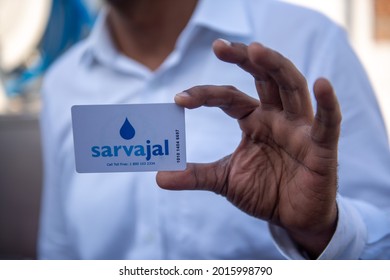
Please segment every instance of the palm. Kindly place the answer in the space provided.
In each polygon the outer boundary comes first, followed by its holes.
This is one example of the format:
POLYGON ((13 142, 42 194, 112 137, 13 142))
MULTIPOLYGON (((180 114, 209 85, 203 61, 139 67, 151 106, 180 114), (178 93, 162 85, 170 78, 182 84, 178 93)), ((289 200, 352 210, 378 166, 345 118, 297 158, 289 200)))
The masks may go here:
POLYGON ((308 209, 317 214, 326 213, 331 205, 334 198, 331 194, 332 190, 329 185, 335 184, 334 178, 337 174, 330 174, 332 170, 324 170, 325 160, 334 165, 338 164, 334 153, 320 148, 313 144, 310 137, 310 124, 292 121, 282 122, 278 120, 285 117, 279 112, 262 112, 260 108, 239 122, 244 129, 255 119, 272 120, 268 123, 260 122, 257 132, 252 130, 244 131, 243 138, 239 146, 231 156, 226 158, 228 171, 225 171, 228 175, 221 191, 231 202, 250 215, 285 226, 306 227, 305 219, 309 214, 308 209), (323 176, 328 173, 333 178, 323 176), (330 196, 329 200, 322 199, 330 196))

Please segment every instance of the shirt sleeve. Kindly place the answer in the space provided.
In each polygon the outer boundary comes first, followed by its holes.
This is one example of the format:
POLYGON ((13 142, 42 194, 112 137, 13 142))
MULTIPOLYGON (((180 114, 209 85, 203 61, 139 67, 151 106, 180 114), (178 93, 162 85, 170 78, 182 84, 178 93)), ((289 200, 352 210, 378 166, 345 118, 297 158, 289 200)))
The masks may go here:
MULTIPOLYGON (((343 199, 339 197, 337 202, 338 206, 338 221, 335 233, 328 245, 318 258, 319 260, 334 259, 358 259, 362 253, 364 247, 367 242, 367 232, 364 222, 359 214, 354 207, 343 202, 343 199)), ((301 251, 297 245, 283 228, 270 224, 269 228, 278 249, 287 259, 291 259, 302 260, 307 258, 306 252, 301 251)))
MULTIPOLYGON (((317 45, 311 63, 310 72, 306 73, 309 83, 314 83, 315 79, 322 76, 330 80, 336 92, 341 106, 343 118, 339 146, 339 187, 337 200, 339 213, 336 231, 329 244, 319 257, 319 259, 390 259, 390 153, 386 130, 375 96, 367 76, 361 64, 349 44, 345 34, 341 29, 334 27, 323 35, 323 40, 317 45)), ((270 230, 276 244, 284 256, 291 259, 305 259, 305 254, 301 252, 283 229, 270 225, 270 230)))
MULTIPOLYGON (((343 259, 390 259, 390 215, 371 205, 360 201, 353 201, 346 198, 338 197, 338 201, 339 216, 336 230, 329 244, 318 258, 320 260, 343 259)), ((306 259, 306 254, 300 250, 285 230, 278 226, 270 225, 269 228, 278 249, 287 259, 306 259)))

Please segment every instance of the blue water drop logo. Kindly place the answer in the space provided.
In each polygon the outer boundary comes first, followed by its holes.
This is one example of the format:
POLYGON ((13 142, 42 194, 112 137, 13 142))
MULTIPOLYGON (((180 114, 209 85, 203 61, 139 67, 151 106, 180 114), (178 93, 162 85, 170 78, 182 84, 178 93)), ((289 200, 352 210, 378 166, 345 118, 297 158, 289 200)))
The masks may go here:
POLYGON ((135 130, 133 126, 130 123, 127 117, 123 124, 120 130, 120 134, 123 139, 128 140, 132 139, 135 135, 135 130))

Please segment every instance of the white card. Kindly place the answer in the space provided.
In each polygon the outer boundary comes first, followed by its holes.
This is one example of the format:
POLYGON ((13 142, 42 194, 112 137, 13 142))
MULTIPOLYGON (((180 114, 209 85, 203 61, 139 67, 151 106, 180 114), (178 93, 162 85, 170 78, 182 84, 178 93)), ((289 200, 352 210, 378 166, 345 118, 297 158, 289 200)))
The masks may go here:
POLYGON ((129 105, 77 105, 72 107, 72 119, 76 166, 76 171, 80 173, 126 172, 169 170, 184 170, 186 166, 185 135, 184 109, 174 104, 133 104, 129 105))

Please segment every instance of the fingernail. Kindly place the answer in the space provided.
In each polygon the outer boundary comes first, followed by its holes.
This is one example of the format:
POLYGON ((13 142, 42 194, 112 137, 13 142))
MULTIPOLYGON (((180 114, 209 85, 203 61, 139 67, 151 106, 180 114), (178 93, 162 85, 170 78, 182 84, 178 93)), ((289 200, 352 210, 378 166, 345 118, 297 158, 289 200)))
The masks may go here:
POLYGON ((184 92, 177 93, 175 97, 178 97, 183 98, 181 97, 186 98, 191 96, 187 93, 189 92, 182 91, 184 92))
POLYGON ((219 38, 218 40, 224 43, 225 45, 230 46, 233 44, 229 41, 225 39, 219 38))

